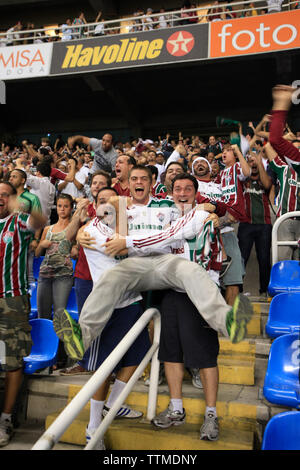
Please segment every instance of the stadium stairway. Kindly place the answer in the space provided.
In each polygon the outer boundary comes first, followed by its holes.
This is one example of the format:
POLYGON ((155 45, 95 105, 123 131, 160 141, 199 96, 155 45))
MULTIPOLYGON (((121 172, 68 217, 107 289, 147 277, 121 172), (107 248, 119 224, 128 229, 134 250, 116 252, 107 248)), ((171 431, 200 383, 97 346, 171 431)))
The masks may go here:
MULTIPOLYGON (((184 404, 187 414, 186 424, 166 430, 156 430, 144 417, 139 420, 115 420, 107 431, 105 438, 107 448, 114 450, 251 450, 260 449, 264 428, 271 417, 278 413, 286 410, 286 408, 272 405, 263 398, 262 391, 271 341, 264 333, 268 314, 269 302, 261 302, 252 297, 255 314, 249 325, 247 339, 236 345, 232 345, 228 339, 220 337, 220 349, 219 364, 220 380, 217 409, 220 425, 220 436, 217 442, 200 441, 199 432, 205 409, 204 393, 202 389, 197 389, 192 385, 190 376, 186 374, 183 386, 184 404)), ((89 375, 66 377, 55 372, 50 375, 36 374, 28 376, 27 383, 26 399, 23 405, 25 422, 40 422, 44 428, 48 428, 68 402, 74 397, 89 378, 89 375)), ((85 429, 89 419, 89 403, 60 439, 60 444, 85 446, 85 429)), ((147 398, 147 390, 142 377, 137 383, 125 402, 146 414, 147 398)), ((169 401, 167 384, 163 383, 158 390, 157 412, 163 411, 167 406, 169 401)))

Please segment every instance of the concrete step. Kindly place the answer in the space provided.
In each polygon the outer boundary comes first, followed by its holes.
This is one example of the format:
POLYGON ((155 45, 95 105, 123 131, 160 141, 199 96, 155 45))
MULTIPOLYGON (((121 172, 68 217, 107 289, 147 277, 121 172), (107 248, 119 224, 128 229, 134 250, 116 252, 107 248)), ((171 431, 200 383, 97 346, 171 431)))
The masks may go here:
MULTIPOLYGON (((199 440, 199 431, 203 418, 205 403, 203 390, 194 388, 191 383, 190 375, 186 374, 183 386, 184 406, 187 413, 187 424, 171 431, 176 438, 172 438, 163 431, 154 431, 145 418, 139 422, 129 423, 116 419, 106 435, 108 449, 130 449, 137 436, 143 435, 135 449, 178 449, 179 441, 181 449, 202 449, 199 445, 215 449, 229 449, 252 448, 254 437, 257 442, 261 441, 264 426, 273 415, 286 410, 281 407, 274 407, 263 398, 262 389, 268 358, 269 351, 272 341, 262 335, 262 320, 268 316, 269 303, 254 302, 255 314, 249 325, 248 338, 234 346, 228 338, 219 337, 220 345, 219 365, 220 373, 220 381, 217 408, 221 431, 219 443, 206 443, 199 440), (159 443, 157 448, 157 432, 160 432, 159 443), (234 438, 241 433, 241 440, 234 438), (180 428, 185 430, 180 434, 180 428), (167 448, 168 442, 173 442, 167 448), (130 438, 126 438, 127 433, 130 438)), ((58 410, 63 409, 87 381, 91 376, 61 376, 56 372, 50 375, 34 375, 28 377, 28 391, 26 407, 26 420, 45 420, 47 428, 58 414, 58 410)), ((85 429, 89 419, 89 403, 66 432, 63 439, 66 443, 85 446, 85 429)), ((129 405, 146 413, 148 389, 141 377, 126 401, 129 405)), ((165 409, 169 402, 168 384, 164 383, 158 389, 157 413, 165 409)))
MULTIPOLYGON (((4 450, 10 451, 27 450, 31 450, 33 446, 45 431, 45 425, 44 421, 28 420, 15 429, 14 434, 11 440, 7 446, 1 447, 1 451, 4 450)), ((60 442, 58 442, 53 448, 53 450, 76 450, 81 450, 84 448, 82 446, 60 442)))
MULTIPOLYGON (((267 364, 268 355, 271 342, 269 339, 257 338, 252 338, 245 340, 238 344, 234 345, 230 342, 228 338, 219 338, 221 355, 219 359, 219 364, 221 361, 220 373, 221 379, 220 387, 223 386, 222 382, 230 383, 235 386, 234 379, 238 385, 249 385, 262 387, 267 364), (247 359, 243 367, 241 365, 242 359, 247 359), (239 377, 242 372, 244 374, 239 377)), ((50 375, 41 375, 37 374, 28 377, 28 396, 27 413, 30 418, 35 419, 43 419, 50 413, 55 411, 59 408, 65 406, 69 397, 69 387, 83 386, 90 377, 89 375, 83 375, 67 377, 59 375, 57 371, 50 375)), ((184 384, 184 388, 197 394, 198 390, 191 385, 191 379, 186 372, 184 384)), ((141 378, 134 389, 147 391, 147 387, 143 386, 143 381, 141 378)), ((159 393, 163 386, 159 386, 159 393)))
MULTIPOLYGON (((251 431, 231 429, 220 423, 220 436, 218 441, 212 442, 203 441, 199 439, 199 424, 188 423, 165 430, 157 430, 148 422, 144 419, 138 420, 116 420, 112 423, 105 436, 105 440, 106 448, 110 450, 253 450, 254 433, 251 431)), ((77 418, 61 438, 63 442, 71 443, 79 445, 85 445, 85 431, 88 420, 88 410, 84 410, 77 418)), ((46 421, 46 429, 50 426, 59 413, 56 413, 49 416, 46 421)))
MULTIPOLYGON (((218 416, 221 423, 226 424, 227 428, 238 428, 244 430, 250 430, 254 431, 256 428, 256 419, 258 415, 258 406, 260 406, 258 399, 258 389, 254 387, 243 387, 244 393, 239 385, 220 385, 219 388, 217 407, 218 416)), ((186 422, 200 426, 202 422, 205 411, 205 402, 203 390, 197 390, 189 384, 184 383, 184 392, 183 405, 186 410, 186 422)), ((127 404, 142 412, 146 415, 148 399, 148 388, 139 383, 126 399, 127 404)), ((166 409, 169 403, 169 395, 167 383, 159 387, 159 393, 157 403, 157 414, 166 409)), ((74 397, 80 391, 81 387, 74 385, 69 387, 69 393, 68 402, 70 402, 74 397)), ((89 412, 89 402, 84 409, 89 412)))

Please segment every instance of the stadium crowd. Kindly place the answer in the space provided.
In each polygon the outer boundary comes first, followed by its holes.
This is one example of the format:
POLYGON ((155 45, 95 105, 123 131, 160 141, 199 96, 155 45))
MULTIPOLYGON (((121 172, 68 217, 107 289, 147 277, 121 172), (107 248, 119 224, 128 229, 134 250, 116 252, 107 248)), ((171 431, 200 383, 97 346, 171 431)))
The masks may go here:
MULTIPOLYGON (((6 344, 6 355, 1 364, 6 374, 5 398, 0 419, 0 446, 6 446, 13 434, 12 414, 23 377, 23 358, 29 355, 32 344, 28 319, 30 308, 28 286, 33 280, 33 258, 43 256, 38 282, 37 295, 38 317, 52 319, 61 343, 56 367, 62 375, 90 374, 98 368, 148 306, 158 306, 163 316, 159 356, 170 391, 170 405, 151 421, 155 427, 164 428, 185 423, 185 411, 182 405, 182 383, 186 367, 190 373, 195 386, 203 389, 206 402, 205 419, 200 431, 200 439, 218 440, 218 421, 216 407, 218 384, 218 331, 237 343, 245 337, 252 309, 249 299, 242 294, 246 266, 254 244, 259 268, 259 287, 261 298, 266 300, 271 266, 270 257, 272 222, 275 218, 300 208, 299 190, 300 131, 292 130, 286 124, 294 90, 284 85, 273 88, 273 109, 255 126, 250 121, 244 130, 240 122, 217 117, 217 125, 227 135, 219 139, 211 135, 207 142, 198 136, 160 136, 155 140, 138 138, 127 142, 114 141, 109 131, 99 139, 80 135, 70 136, 65 142, 60 135, 53 143, 45 136, 38 145, 25 140, 13 146, 2 141, 0 157, 0 206, 1 252, 0 339, 6 344), (65 311, 72 286, 75 290, 79 317, 79 324, 65 311), (237 129, 226 133, 226 126, 237 129), (75 270, 71 259, 76 260, 75 270), (68 357, 74 360, 68 365, 68 357)), ((107 379, 91 400, 90 417, 86 433, 88 442, 138 366, 154 337, 151 323, 138 337, 115 369, 111 391, 107 399, 111 378, 107 379)), ((279 231, 279 240, 298 240, 300 236, 299 217, 286 220, 279 231)), ((123 403, 116 417, 127 419, 140 418, 142 413, 123 403)), ((298 254, 291 246, 281 246, 279 259, 290 259, 298 254)), ((105 449, 103 440, 97 448, 105 449)))
MULTIPOLYGON (((209 22, 254 16, 280 12, 282 7, 283 0, 266 0, 265 4, 263 8, 254 3, 246 4, 242 7, 239 5, 236 6, 229 0, 224 1, 216 0, 208 7, 207 12, 195 11, 202 6, 189 1, 184 1, 181 7, 175 10, 166 10, 160 7, 159 11, 155 11, 151 8, 144 9, 140 8, 132 14, 133 20, 126 31, 127 32, 147 31, 157 29, 194 24, 205 21, 209 22)), ((20 21, 7 30, 6 38, 0 37, 1 46, 9 46, 14 45, 60 41, 68 41, 89 36, 89 37, 115 34, 120 34, 121 31, 117 21, 106 23, 111 18, 105 18, 100 10, 94 19, 90 17, 87 21, 84 11, 80 11, 74 19, 68 17, 64 23, 59 24, 60 29, 55 30, 54 34, 48 35, 42 31, 31 34, 30 30, 41 29, 44 27, 38 27, 31 22, 29 22, 25 25, 20 21), (94 26, 87 26, 90 24, 94 26)), ((299 8, 299 2, 294 2, 291 6, 292 10, 299 8)))

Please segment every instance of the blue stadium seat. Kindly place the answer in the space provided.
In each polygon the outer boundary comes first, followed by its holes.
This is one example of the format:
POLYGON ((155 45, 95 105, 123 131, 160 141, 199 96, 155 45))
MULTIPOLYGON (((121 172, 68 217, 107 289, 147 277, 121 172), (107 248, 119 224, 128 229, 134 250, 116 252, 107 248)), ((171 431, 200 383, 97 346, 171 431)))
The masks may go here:
POLYGON ((288 411, 275 415, 268 423, 265 429, 261 450, 300 450, 300 411, 288 411))
POLYGON ((31 309, 29 317, 30 320, 33 319, 37 318, 38 314, 37 309, 37 281, 34 283, 32 283, 30 284, 28 292, 30 296, 30 299, 31 309))
POLYGON ((31 333, 33 344, 30 355, 24 358, 24 374, 32 374, 37 371, 51 366, 55 364, 58 350, 59 340, 54 330, 52 321, 47 319, 34 319, 29 322, 32 328, 31 333))
POLYGON ((34 257, 33 264, 33 273, 35 280, 38 280, 40 267, 42 260, 43 262, 44 257, 42 256, 38 257, 34 257))
POLYGON ((68 311, 72 318, 78 322, 79 317, 78 312, 78 308, 76 299, 75 290, 74 286, 73 286, 70 293, 66 310, 68 311))
POLYGON ((268 288, 269 295, 273 297, 280 293, 287 293, 300 292, 300 268, 299 261, 293 260, 285 260, 274 264, 271 270, 270 280, 268 288))
POLYGON ((296 408, 300 407, 300 388, 299 375, 300 349, 299 334, 286 334, 275 339, 271 346, 265 378, 264 382, 263 393, 266 399, 271 403, 296 408))
POLYGON ((275 338, 284 334, 296 333, 300 333, 300 292, 298 293, 284 293, 276 295, 272 300, 270 306, 268 320, 266 326, 266 334, 272 338, 275 338))

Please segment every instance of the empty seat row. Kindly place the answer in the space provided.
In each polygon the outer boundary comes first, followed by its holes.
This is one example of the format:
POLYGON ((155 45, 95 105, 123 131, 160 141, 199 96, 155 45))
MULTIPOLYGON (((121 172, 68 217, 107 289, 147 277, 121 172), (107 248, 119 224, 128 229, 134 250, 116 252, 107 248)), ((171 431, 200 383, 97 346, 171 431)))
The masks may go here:
POLYGON ((298 261, 290 260, 276 263, 272 268, 268 291, 273 298, 270 305, 268 320, 266 326, 266 334, 274 340, 270 349, 267 369, 264 382, 263 393, 266 399, 271 403, 297 409, 275 415, 267 424, 263 437, 262 450, 300 450, 300 266, 298 261))
POLYGON ((270 281, 268 287, 268 292, 272 298, 273 297, 281 293, 295 293, 300 292, 300 268, 299 261, 293 260, 285 260, 275 263, 272 267, 270 277, 270 281))

